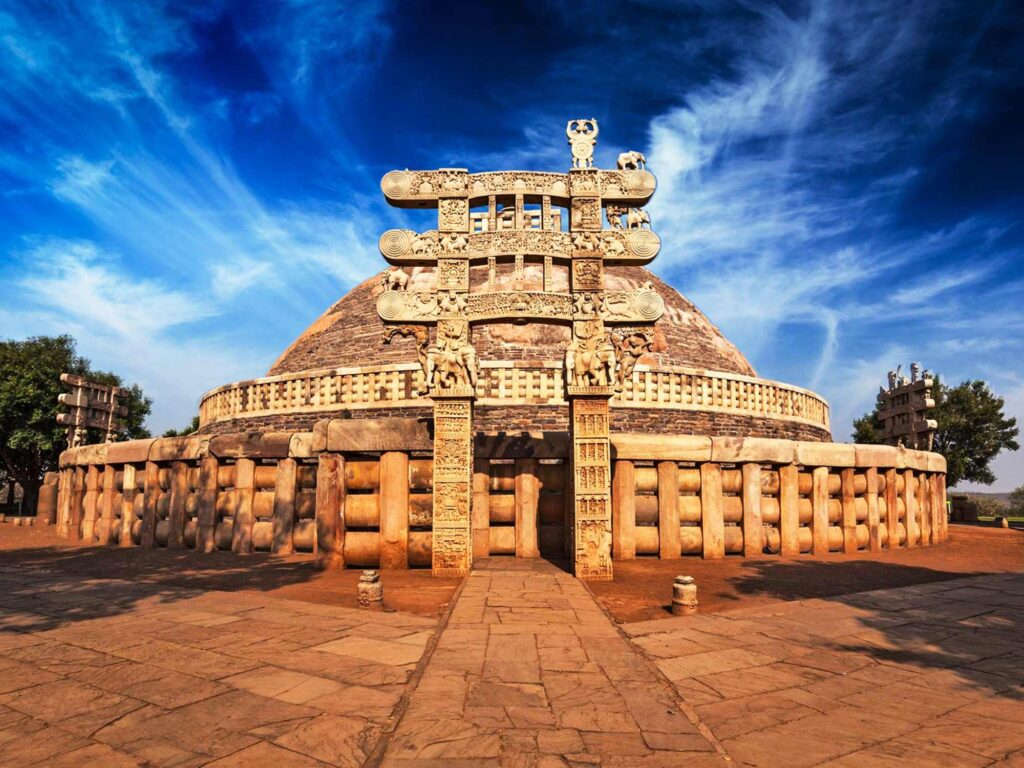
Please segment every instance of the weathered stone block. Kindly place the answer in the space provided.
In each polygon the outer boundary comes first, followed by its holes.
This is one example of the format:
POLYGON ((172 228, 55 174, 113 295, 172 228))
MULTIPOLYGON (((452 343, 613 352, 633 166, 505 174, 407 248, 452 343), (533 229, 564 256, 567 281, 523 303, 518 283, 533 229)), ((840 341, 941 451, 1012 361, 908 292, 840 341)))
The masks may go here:
POLYGON ((381 419, 358 419, 330 420, 327 429, 327 451, 338 451, 384 452, 389 451, 433 451, 433 441, 426 420, 399 418, 383 418, 381 419))
POLYGON ((712 441, 711 437, 692 435, 662 435, 612 434, 611 441, 614 459, 686 461, 710 461, 712 453, 712 441))
POLYGON ((851 444, 823 443, 799 442, 796 446, 796 463, 811 467, 854 467, 856 463, 856 457, 855 446, 851 444))
POLYGON ((754 462, 784 464, 792 463, 795 459, 797 443, 790 440, 752 437, 712 437, 711 458, 712 462, 729 463, 754 462))
POLYGON ((892 446, 863 444, 855 444, 856 466, 861 467, 891 468, 897 466, 897 449, 892 446))

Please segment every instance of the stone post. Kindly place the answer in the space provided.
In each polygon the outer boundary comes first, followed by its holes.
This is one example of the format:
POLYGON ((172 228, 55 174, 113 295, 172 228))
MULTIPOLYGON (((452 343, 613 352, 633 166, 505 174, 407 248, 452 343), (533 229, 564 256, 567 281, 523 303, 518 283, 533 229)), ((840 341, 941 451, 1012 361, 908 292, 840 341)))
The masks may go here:
POLYGON ((538 522, 540 487, 537 460, 532 458, 516 458, 515 463, 515 485, 514 490, 516 541, 516 558, 535 558, 540 557, 538 537, 538 522))
POLYGON ((344 547, 345 525, 343 514, 345 501, 344 470, 344 460, 340 454, 321 453, 319 457, 317 473, 316 498, 316 568, 323 570, 344 568, 344 547))
POLYGON ((844 553, 850 554, 858 552, 855 495, 854 484, 855 470, 850 468, 841 469, 841 496, 842 514, 843 548, 844 553))
POLYGON ((887 528, 887 549, 899 549, 898 530, 897 476, 897 471, 893 469, 888 469, 885 474, 885 494, 887 514, 886 522, 887 528))
POLYGON ((97 466, 90 464, 86 471, 86 487, 83 504, 84 509, 81 527, 81 538, 87 543, 93 543, 96 524, 97 510, 97 501, 99 485, 99 470, 97 466))
POLYGON ((275 483, 274 508, 272 530, 272 553, 285 555, 294 552, 292 537, 295 515, 297 464, 294 458, 283 458, 278 461, 275 483))
POLYGON ((762 492, 761 485, 761 468, 758 463, 748 462, 742 465, 742 511, 743 540, 744 548, 743 553, 745 557, 756 557, 763 554, 764 544, 764 537, 761 507, 762 492))
POLYGON ((187 466, 184 461, 175 461, 172 465, 170 486, 169 519, 168 549, 181 549, 185 547, 184 536, 186 497, 188 493, 187 466))
POLYGON ((471 515, 472 521, 472 531, 473 555, 474 559, 489 556, 489 535, 490 524, 489 499, 490 459, 478 457, 474 459, 471 515))
POLYGON ((380 481, 380 569, 408 569, 409 495, 409 457, 406 452, 390 451, 382 454, 379 461, 380 481))
POLYGON ((102 545, 109 544, 114 514, 114 501, 116 493, 115 479, 116 473, 116 466, 107 464, 104 469, 103 476, 103 502, 99 512, 98 543, 102 545))
POLYGON ((614 464, 612 484, 612 557, 617 560, 633 560, 636 556, 635 523, 635 503, 636 495, 635 464, 629 460, 617 460, 614 464))
POLYGON ((232 533, 231 552, 245 554, 253 552, 252 537, 252 531, 254 524, 253 504, 255 491, 254 484, 255 462, 251 459, 240 458, 236 461, 235 470, 235 487, 236 505, 232 533))
POLYGON ((573 482, 574 573, 579 579, 595 580, 610 580, 613 574, 611 552, 610 420, 609 413, 609 401, 613 393, 612 387, 578 386, 569 385, 567 389, 570 405, 571 454, 573 482))
POLYGON ((920 537, 919 542, 921 546, 930 546, 932 542, 930 498, 928 476, 923 472, 917 475, 917 504, 919 512, 919 519, 920 537))
POLYGON ((433 518, 432 574, 439 576, 461 576, 468 572, 472 563, 471 511, 473 452, 472 433, 473 389, 467 386, 433 390, 431 394, 434 402, 433 518))
POLYGON ((145 467, 144 492, 144 503, 140 542, 142 547, 151 548, 156 546, 155 534, 157 511, 157 505, 161 491, 159 483, 159 465, 155 462, 147 461, 145 467))
POLYGON ((721 559, 725 556, 723 496, 721 465, 716 463, 705 463, 700 466, 701 486, 700 494, 701 502, 701 522, 704 559, 721 559))
POLYGON ((866 481, 865 499, 867 507, 867 522, 869 534, 869 551, 874 552, 881 551, 880 528, 880 518, 878 500, 878 469, 872 466, 867 468, 865 473, 866 481))
POLYGON ((780 487, 779 493, 780 513, 780 553, 784 558, 799 555, 799 471, 797 465, 791 464, 779 467, 780 487))
POLYGON ((202 459, 200 464, 197 533, 196 550, 205 553, 213 552, 216 547, 215 539, 216 519, 216 502, 219 488, 218 481, 219 460, 214 456, 207 456, 202 459))
POLYGON ((678 464, 674 461, 662 461, 657 464, 658 494, 659 559, 679 559, 681 555, 679 502, 679 479, 678 464))
POLYGON ((828 543, 829 509, 828 477, 829 473, 828 467, 817 467, 812 470, 812 554, 816 556, 827 555, 829 551, 828 543))
POLYGON ((917 522, 917 513, 915 493, 915 478, 913 470, 908 469, 904 471, 903 475, 904 479, 904 486, 903 497, 905 509, 906 547, 913 547, 917 545, 917 535, 918 531, 917 522))
POLYGON ((135 520, 134 509, 134 502, 137 492, 137 486, 136 467, 131 464, 124 464, 122 474, 121 533, 119 541, 119 547, 131 547, 135 545, 132 535, 135 520))

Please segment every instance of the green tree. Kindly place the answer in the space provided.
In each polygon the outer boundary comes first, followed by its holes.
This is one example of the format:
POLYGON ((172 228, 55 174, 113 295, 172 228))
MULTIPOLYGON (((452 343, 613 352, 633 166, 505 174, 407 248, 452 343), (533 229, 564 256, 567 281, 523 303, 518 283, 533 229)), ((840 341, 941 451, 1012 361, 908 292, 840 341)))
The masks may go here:
POLYGON ((1009 494, 1009 508, 1012 515, 1019 516, 1024 516, 1024 485, 1020 485, 1009 494))
MULTIPOLYGON (((104 383, 123 386, 121 379, 113 373, 92 370, 89 361, 76 353, 74 339, 67 335, 54 337, 35 337, 20 341, 12 340, 0 341, 0 465, 7 476, 17 481, 23 487, 26 510, 34 511, 44 473, 56 469, 60 452, 66 448, 66 428, 56 423, 56 414, 65 408, 57 403, 57 396, 68 389, 58 380, 64 371, 104 383)), ((129 411, 119 439, 149 437, 144 422, 150 411, 151 402, 137 385, 132 385, 124 402, 129 411)), ((102 434, 89 434, 90 441, 102 440, 102 434)))
MULTIPOLYGON (((989 485, 996 479, 990 468, 991 461, 1003 450, 1016 450, 1020 447, 1015 438, 1019 433, 1015 418, 1007 418, 1003 412, 1004 400, 993 393, 987 383, 981 380, 965 381, 954 387, 947 387, 936 377, 932 391, 936 404, 929 416, 937 421, 933 450, 943 455, 947 462, 947 483, 951 488, 964 481, 989 485)), ((853 441, 859 443, 878 442, 881 425, 875 410, 854 421, 853 441)))
POLYGON ((199 428, 199 416, 195 415, 188 425, 181 429, 170 428, 163 433, 162 437, 172 437, 185 436, 196 432, 199 428))

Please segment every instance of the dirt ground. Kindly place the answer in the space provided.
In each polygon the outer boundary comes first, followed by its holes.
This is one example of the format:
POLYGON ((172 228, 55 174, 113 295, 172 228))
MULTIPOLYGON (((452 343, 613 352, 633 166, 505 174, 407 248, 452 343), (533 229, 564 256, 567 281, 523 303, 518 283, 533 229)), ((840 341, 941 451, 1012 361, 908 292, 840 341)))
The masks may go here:
POLYGON ((615 563, 615 579, 610 582, 593 582, 588 585, 604 606, 622 623, 669 616, 673 579, 678 575, 692 575, 696 580, 701 612, 713 612, 774 602, 826 597, 997 572, 1024 571, 1024 530, 950 524, 950 540, 941 546, 849 555, 833 554, 826 558, 803 556, 790 560, 731 557, 718 561, 707 561, 694 556, 671 561, 647 558, 615 563))
MULTIPOLYGON (((995 572, 1024 571, 1024 531, 969 525, 950 525, 950 541, 942 546, 846 556, 834 554, 826 558, 801 557, 793 560, 728 558, 709 562, 693 556, 669 562, 651 558, 615 563, 615 579, 610 582, 593 582, 588 585, 602 604, 622 623, 669 616, 673 577, 684 574, 696 577, 701 613, 783 601, 834 596, 869 590, 903 586, 995 572)), ((241 557, 223 551, 206 555, 180 551, 86 547, 57 538, 53 527, 19 527, 0 523, 0 566, 16 565, 83 576, 137 579, 205 590, 254 591, 288 599, 350 607, 356 606, 356 586, 361 570, 317 572, 308 555, 281 557, 259 553, 241 557)), ((459 579, 432 577, 427 570, 382 571, 387 607, 423 616, 439 616, 452 598, 459 579)))
MULTIPOLYGON (((58 538, 53 527, 15 527, 8 522, 0 525, 0 567, 16 566, 88 577, 103 577, 130 580, 140 579, 152 582, 211 591, 254 591, 280 598, 356 608, 357 583, 362 571, 356 569, 323 572, 314 570, 310 555, 277 556, 261 553, 241 556, 226 552, 199 554, 191 551, 145 550, 138 547, 129 548, 84 546, 58 538)), ((439 616, 451 599, 461 579, 432 577, 428 570, 382 571, 386 608, 422 616, 439 616)))

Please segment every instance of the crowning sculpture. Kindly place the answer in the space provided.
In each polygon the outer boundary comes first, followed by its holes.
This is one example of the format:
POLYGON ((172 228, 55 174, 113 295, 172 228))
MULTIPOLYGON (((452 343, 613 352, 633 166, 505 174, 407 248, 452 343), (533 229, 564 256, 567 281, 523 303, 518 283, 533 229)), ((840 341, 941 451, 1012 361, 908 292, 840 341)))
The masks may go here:
POLYGON ((593 153, 599 129, 595 119, 575 119, 566 124, 573 168, 566 173, 501 172, 470 174, 467 169, 445 168, 434 171, 391 171, 380 182, 387 201, 398 207, 437 207, 437 231, 388 230, 379 238, 382 255, 396 267, 422 265, 434 267, 435 285, 432 291, 406 290, 410 278, 400 269, 385 272, 377 308, 388 340, 396 335, 414 336, 420 343, 423 384, 418 391, 434 400, 435 436, 433 554, 435 573, 463 573, 471 566, 470 505, 472 403, 476 396, 478 362, 471 338, 473 322, 491 320, 565 322, 573 330, 564 357, 566 393, 570 402, 574 491, 574 558, 577 575, 589 578, 611 578, 609 399, 631 377, 636 360, 651 346, 654 324, 664 311, 664 301, 649 283, 634 291, 605 291, 604 270, 607 263, 643 264, 653 259, 661 245, 643 208, 657 186, 641 152, 621 153, 616 171, 593 168, 593 153), (486 260, 493 275, 496 258, 513 258, 516 276, 522 276, 526 255, 543 258, 543 291, 522 291, 523 278, 513 280, 514 290, 470 289, 470 264, 486 260), (569 266, 569 292, 554 291, 552 274, 557 262, 569 266), (553 205, 568 208, 569 228, 564 232, 553 205), (472 207, 487 204, 487 214, 470 215, 472 207), (425 344, 430 326, 436 327, 434 344, 425 344), (603 230, 602 208, 606 208, 611 229, 603 230))

